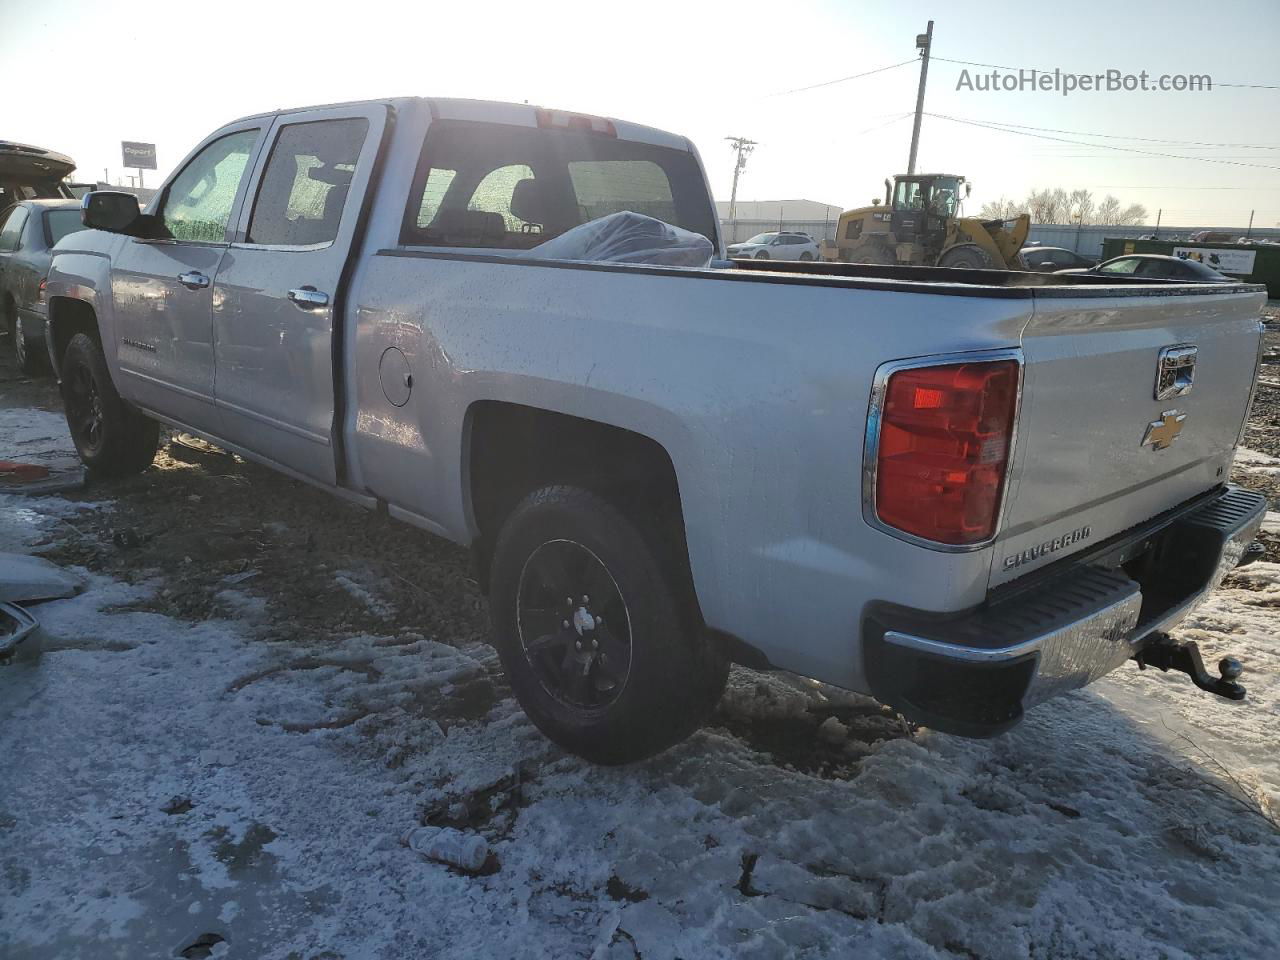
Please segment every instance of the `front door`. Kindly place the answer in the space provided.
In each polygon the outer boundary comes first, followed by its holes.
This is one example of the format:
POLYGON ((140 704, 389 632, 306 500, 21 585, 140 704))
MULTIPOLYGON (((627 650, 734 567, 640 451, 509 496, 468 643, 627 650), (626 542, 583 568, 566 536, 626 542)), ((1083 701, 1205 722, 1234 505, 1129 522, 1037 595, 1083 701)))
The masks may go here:
POLYGON ((212 285, 226 250, 231 217, 240 203, 247 177, 265 131, 262 123, 236 126, 221 131, 199 148, 165 188, 155 209, 157 221, 154 239, 123 239, 112 261, 112 290, 116 321, 115 339, 119 369, 132 380, 128 391, 140 405, 161 411, 197 429, 218 432, 214 403, 214 355, 212 333, 212 285))
POLYGON ((217 377, 215 394, 225 438, 303 475, 328 483, 335 483, 334 428, 334 323, 341 319, 337 304, 344 267, 352 245, 361 205, 386 120, 386 107, 368 105, 305 111, 278 116, 254 175, 253 199, 241 216, 236 235, 216 276, 214 306, 217 377))

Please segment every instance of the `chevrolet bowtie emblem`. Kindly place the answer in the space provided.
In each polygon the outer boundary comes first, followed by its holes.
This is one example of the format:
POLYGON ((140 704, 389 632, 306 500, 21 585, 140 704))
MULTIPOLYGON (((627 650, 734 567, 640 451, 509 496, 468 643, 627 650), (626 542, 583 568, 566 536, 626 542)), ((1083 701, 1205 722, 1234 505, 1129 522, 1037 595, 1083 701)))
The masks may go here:
POLYGON ((1144 446, 1150 444, 1155 450, 1161 450, 1170 446, 1180 433, 1187 415, 1179 413, 1175 410, 1163 412, 1161 419, 1148 423, 1141 445, 1144 446))

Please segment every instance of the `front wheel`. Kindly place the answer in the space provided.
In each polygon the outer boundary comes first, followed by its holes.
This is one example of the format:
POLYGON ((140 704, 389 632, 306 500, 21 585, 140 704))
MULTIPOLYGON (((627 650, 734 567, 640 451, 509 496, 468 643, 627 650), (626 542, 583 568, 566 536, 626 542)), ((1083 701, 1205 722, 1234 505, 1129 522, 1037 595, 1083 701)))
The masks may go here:
POLYGON ((61 391, 68 427, 80 458, 92 475, 103 477, 118 477, 140 472, 152 463, 158 446, 159 423, 132 409, 119 395, 111 380, 102 349, 97 340, 85 333, 77 333, 69 342, 63 358, 61 391))
POLYGON ((591 761, 604 764, 623 764, 647 758, 683 740, 703 723, 722 694, 729 666, 702 634, 671 551, 651 541, 630 518, 596 494, 571 486, 550 486, 530 494, 510 515, 500 532, 493 556, 490 603, 495 643, 515 695, 532 722, 556 744, 591 761))
POLYGON ((769 252, 764 250, 761 250, 756 253, 754 258, 757 259, 767 260, 771 258, 769 252))
POLYGON ((961 244, 944 251, 937 262, 937 266, 961 269, 990 269, 996 267, 989 253, 975 244, 961 244))

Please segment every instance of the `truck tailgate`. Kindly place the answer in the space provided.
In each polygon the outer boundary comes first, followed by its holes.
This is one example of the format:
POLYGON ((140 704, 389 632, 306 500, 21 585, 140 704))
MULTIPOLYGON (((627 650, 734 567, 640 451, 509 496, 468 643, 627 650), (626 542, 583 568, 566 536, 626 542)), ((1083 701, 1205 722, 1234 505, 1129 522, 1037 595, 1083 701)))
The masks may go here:
POLYGON ((990 585, 999 585, 1127 529, 1225 481, 1251 392, 1260 340, 1259 311, 1265 297, 1254 288, 1204 294, 1185 286, 1128 288, 1120 296, 1099 289, 1071 296, 1037 296, 1034 314, 1023 333, 1024 383, 1002 526, 993 559, 990 585), (1162 357, 1166 357, 1163 400, 1157 398, 1162 357), (1191 376, 1191 390, 1168 396, 1191 376))

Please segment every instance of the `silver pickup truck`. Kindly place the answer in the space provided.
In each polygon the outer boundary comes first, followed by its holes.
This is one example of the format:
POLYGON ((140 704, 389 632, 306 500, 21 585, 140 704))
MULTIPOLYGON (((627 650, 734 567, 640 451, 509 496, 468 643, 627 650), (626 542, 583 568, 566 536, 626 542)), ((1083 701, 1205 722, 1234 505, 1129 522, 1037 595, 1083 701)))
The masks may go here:
POLYGON ((495 643, 516 696, 535 724, 566 749, 606 764, 640 759, 683 739, 705 719, 722 691, 729 662, 784 669, 875 696, 932 727, 980 737, 1008 730, 1030 705, 1093 680, 1126 661, 1187 671, 1206 690, 1242 696, 1233 662, 1210 678, 1194 649, 1166 634, 1241 558, 1261 521, 1263 498, 1224 484, 1251 400, 1260 340, 1261 287, 1233 284, 1195 286, 992 271, 742 260, 689 267, 544 259, 530 248, 602 216, 630 210, 704 236, 722 252, 714 208, 696 150, 687 139, 629 123, 514 104, 400 98, 252 115, 215 131, 177 168, 144 214, 131 196, 100 191, 85 198, 83 231, 58 244, 48 284, 48 338, 75 444, 92 474, 121 475, 148 467, 162 422, 472 548, 490 601, 495 643))

